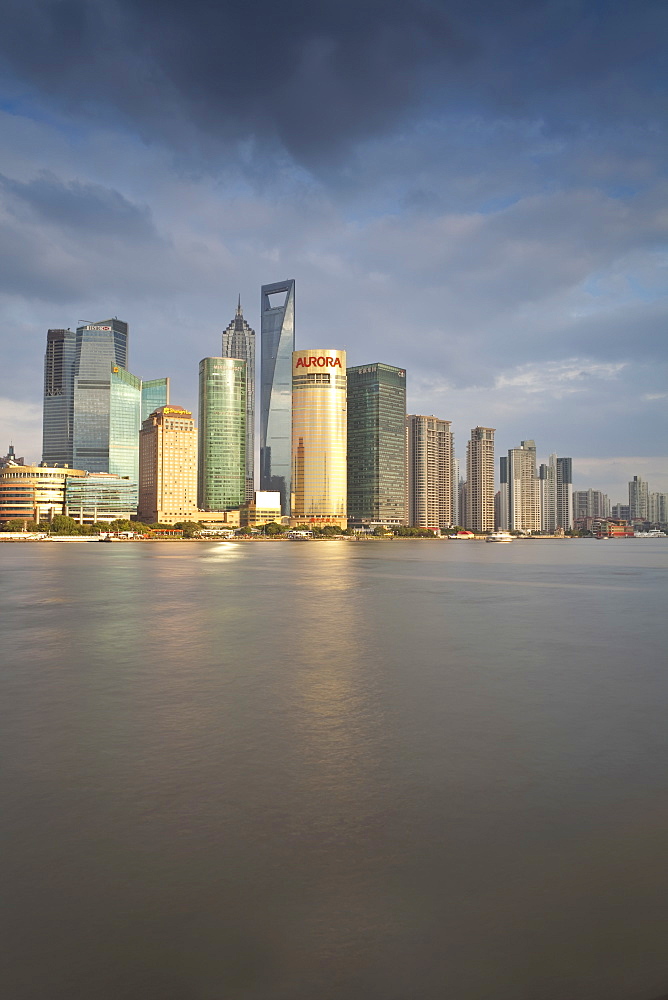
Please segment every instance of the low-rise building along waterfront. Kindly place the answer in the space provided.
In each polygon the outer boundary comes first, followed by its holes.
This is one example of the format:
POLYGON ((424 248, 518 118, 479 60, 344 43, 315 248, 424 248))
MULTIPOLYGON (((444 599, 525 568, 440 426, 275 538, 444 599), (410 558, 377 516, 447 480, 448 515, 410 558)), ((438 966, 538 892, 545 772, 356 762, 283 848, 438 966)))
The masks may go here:
POLYGON ((8 465, 0 469, 0 521, 4 522, 17 518, 39 521, 49 521, 56 515, 64 514, 65 506, 65 486, 68 479, 87 476, 85 470, 44 466, 8 465))

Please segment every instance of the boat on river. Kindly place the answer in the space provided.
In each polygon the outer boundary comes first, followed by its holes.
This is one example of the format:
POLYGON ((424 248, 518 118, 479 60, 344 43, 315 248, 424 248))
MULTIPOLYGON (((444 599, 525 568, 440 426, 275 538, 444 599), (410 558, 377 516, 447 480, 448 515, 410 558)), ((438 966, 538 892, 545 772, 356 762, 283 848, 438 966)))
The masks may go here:
POLYGON ((514 536, 507 531, 500 530, 493 532, 487 536, 486 541, 489 542, 510 542, 514 541, 514 536))

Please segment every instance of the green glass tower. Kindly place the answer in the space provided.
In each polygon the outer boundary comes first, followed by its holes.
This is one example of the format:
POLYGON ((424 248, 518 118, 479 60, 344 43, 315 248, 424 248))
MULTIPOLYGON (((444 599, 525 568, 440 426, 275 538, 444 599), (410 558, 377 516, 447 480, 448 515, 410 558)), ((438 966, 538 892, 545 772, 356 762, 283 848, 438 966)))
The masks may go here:
POLYGON ((138 483, 139 459, 139 433, 144 412, 150 412, 169 402, 169 378, 144 381, 122 368, 111 365, 109 404, 108 455, 108 472, 131 479, 138 483))
POLYGON ((207 511, 222 511, 240 506, 245 498, 246 456, 246 363, 243 359, 209 357, 202 360, 199 366, 199 427, 198 450, 198 508, 207 511))
POLYGON ((352 525, 367 522, 389 525, 406 524, 406 370, 379 363, 367 365, 348 368, 348 499, 347 503, 348 519, 352 525))

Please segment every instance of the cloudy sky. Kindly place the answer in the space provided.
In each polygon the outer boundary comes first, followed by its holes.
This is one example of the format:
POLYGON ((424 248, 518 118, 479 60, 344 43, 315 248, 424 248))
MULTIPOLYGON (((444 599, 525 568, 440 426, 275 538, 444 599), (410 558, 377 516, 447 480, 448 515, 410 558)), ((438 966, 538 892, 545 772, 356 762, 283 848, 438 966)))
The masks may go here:
POLYGON ((220 332, 233 315, 238 292, 248 321, 258 329, 260 284, 295 277, 297 346, 345 346, 351 365, 381 360, 408 369, 409 409, 452 420, 460 459, 473 425, 495 426, 498 453, 534 437, 541 459, 552 452, 574 456, 576 488, 600 487, 622 502, 629 476, 644 475, 653 490, 667 490, 666 243, 668 205, 665 161, 667 5, 661 0, 311 0, 188 0, 5 0, 0 47, 0 301, 3 362, 0 375, 0 455, 10 441, 30 459, 40 458, 42 363, 46 329, 117 316, 131 323, 130 370, 145 378, 172 376, 172 401, 195 408, 198 359, 220 352, 220 332))

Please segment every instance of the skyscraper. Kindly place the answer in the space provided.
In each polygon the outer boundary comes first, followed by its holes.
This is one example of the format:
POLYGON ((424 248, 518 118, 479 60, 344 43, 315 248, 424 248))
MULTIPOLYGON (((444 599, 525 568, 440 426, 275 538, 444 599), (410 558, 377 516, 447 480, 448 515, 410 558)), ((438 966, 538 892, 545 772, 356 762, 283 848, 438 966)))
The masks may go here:
POLYGON ((499 480, 500 486, 499 491, 498 514, 498 519, 495 518, 495 527, 504 530, 509 530, 509 515, 508 506, 509 502, 508 483, 508 461, 507 456, 500 456, 499 461, 499 480))
POLYGON ((139 518, 149 523, 174 523, 180 521, 197 520, 197 432, 191 412, 180 407, 166 405, 158 408, 143 421, 140 434, 139 457, 139 518))
POLYGON ((347 448, 348 452, 348 518, 352 523, 375 522, 390 525, 400 525, 406 522, 406 370, 379 363, 347 368, 348 396, 347 400, 348 414, 347 448))
POLYGON ((584 491, 574 491, 572 495, 573 511, 573 519, 589 517, 604 518, 610 516, 610 502, 608 496, 600 491, 591 489, 584 491))
POLYGON ((479 426, 471 430, 471 436, 467 446, 466 518, 465 527, 472 531, 484 532, 494 530, 494 437, 495 429, 479 426))
POLYGON ((69 329, 49 329, 47 333, 47 341, 44 365, 43 434, 42 461, 49 466, 73 466, 73 405, 74 367, 76 351, 76 333, 69 329))
POLYGON ((261 491, 278 491, 281 495, 281 507, 283 514, 289 514, 291 505, 291 473, 292 463, 291 446, 292 424, 292 356, 295 345, 294 319, 295 303, 295 284, 294 279, 262 286, 261 293, 261 410, 260 477, 261 491))
POLYGON ((320 524, 336 524, 343 528, 347 528, 347 474, 346 451, 347 426, 346 389, 346 351, 323 349, 294 351, 292 370, 292 480, 293 496, 292 517, 298 521, 320 524))
POLYGON ((648 519, 649 515, 649 492, 648 483, 639 476, 634 476, 632 481, 628 482, 630 517, 632 519, 648 519))
POLYGON ((92 472, 109 472, 109 441, 112 367, 127 369, 128 347, 128 324, 115 318, 77 328, 73 399, 73 461, 76 466, 92 472))
POLYGON ((223 357, 242 359, 246 361, 247 384, 246 389, 246 486, 245 497, 248 502, 252 501, 254 496, 255 420, 255 332, 244 319, 239 298, 235 316, 222 335, 222 349, 221 353, 223 357))
POLYGON ((572 457, 557 457, 556 462, 556 526, 565 530, 573 529, 572 478, 572 457))
POLYGON ((198 495, 198 508, 204 511, 222 511, 241 506, 245 498, 246 463, 245 458, 246 436, 246 362, 241 359, 208 357, 201 360, 199 367, 198 495))
POLYGON ((434 529, 449 528, 453 523, 453 469, 454 461, 453 438, 450 422, 435 417, 411 414, 406 417, 407 439, 407 466, 408 518, 410 526, 434 529))
POLYGON ((540 491, 536 465, 536 446, 533 440, 522 441, 519 448, 508 449, 508 458, 509 525, 511 530, 534 532, 541 531, 540 491))

